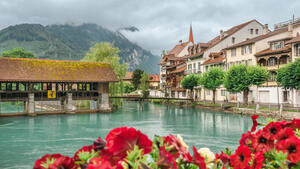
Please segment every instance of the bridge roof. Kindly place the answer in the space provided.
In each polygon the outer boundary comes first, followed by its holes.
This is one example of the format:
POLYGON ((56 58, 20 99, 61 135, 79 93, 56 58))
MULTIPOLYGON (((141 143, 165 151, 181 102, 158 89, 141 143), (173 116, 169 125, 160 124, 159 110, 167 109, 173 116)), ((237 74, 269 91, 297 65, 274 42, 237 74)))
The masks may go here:
POLYGON ((34 59, 16 58, 12 58, 0 57, 0 81, 26 82, 117 82, 118 79, 109 63, 105 63, 92 62, 76 61, 60 61, 56 60, 34 59))

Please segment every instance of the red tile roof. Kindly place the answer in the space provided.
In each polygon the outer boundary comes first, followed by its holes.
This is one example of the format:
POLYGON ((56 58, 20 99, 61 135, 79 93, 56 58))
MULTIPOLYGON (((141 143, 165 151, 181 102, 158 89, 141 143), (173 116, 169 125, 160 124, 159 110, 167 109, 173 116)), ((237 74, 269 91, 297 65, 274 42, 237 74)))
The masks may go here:
POLYGON ((185 66, 178 68, 170 72, 171 73, 177 73, 184 72, 186 68, 186 66, 185 66))
POLYGON ((189 43, 190 42, 185 42, 183 43, 178 44, 167 54, 172 54, 176 57, 189 43))
POLYGON ((123 76, 123 80, 132 80, 133 74, 133 72, 126 72, 126 74, 124 78, 123 76))
POLYGON ((149 82, 159 82, 160 80, 160 75, 148 75, 149 82))
POLYGON ((109 63, 104 63, 91 62, 77 61, 66 61, 50 60, 34 59, 14 58, 10 58, 0 57, 0 69, 1 67, 0 76, 0 81, 10 81, 14 82, 18 81, 23 82, 117 82, 118 79, 109 63))
POLYGON ((297 36, 286 42, 286 44, 288 44, 300 42, 300 36, 298 33, 297 36))
POLYGON ((209 54, 210 59, 206 60, 202 65, 212 64, 219 63, 223 62, 225 60, 225 56, 220 53, 213 52, 209 54))
POLYGON ((286 47, 278 49, 273 50, 269 48, 256 53, 255 56, 262 56, 266 55, 277 54, 289 52, 291 51, 291 47, 290 46, 286 46, 286 47))

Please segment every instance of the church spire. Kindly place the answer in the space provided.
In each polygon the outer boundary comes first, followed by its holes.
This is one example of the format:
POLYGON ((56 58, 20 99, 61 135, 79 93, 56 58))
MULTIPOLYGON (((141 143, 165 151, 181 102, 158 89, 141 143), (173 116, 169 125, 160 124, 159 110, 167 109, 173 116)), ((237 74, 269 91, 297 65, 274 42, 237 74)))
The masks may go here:
POLYGON ((189 42, 192 42, 194 44, 193 34, 192 29, 192 25, 190 25, 190 29, 189 38, 189 42))

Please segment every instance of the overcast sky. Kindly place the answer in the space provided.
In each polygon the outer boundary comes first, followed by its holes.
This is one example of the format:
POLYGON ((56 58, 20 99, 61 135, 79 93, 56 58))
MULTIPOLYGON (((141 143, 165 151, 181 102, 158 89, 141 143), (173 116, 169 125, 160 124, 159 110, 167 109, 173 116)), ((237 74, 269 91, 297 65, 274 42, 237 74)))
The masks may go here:
POLYGON ((188 38, 189 27, 192 22, 195 42, 205 42, 219 34, 220 29, 227 29, 235 25, 248 21, 252 19, 256 19, 263 24, 268 23, 270 28, 273 28, 273 24, 287 20, 292 18, 293 14, 297 17, 300 17, 300 0, 0 0, 0 30, 8 26, 23 23, 39 23, 45 25, 51 24, 76 23, 96 23, 111 30, 116 30, 121 27, 134 26, 141 30, 138 32, 123 32, 130 40, 137 43, 144 48, 150 50, 153 54, 158 54, 164 49, 170 49, 180 40, 186 41, 188 38))

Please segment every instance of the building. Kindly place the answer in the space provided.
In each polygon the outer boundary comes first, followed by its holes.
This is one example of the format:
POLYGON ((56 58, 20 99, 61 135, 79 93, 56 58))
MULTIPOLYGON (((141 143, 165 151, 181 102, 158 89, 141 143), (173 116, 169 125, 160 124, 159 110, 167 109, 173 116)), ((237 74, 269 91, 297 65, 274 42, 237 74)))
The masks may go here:
MULTIPOLYGON (((269 103, 274 104, 287 103, 291 104, 295 102, 291 95, 289 90, 286 90, 278 86, 276 82, 275 83, 276 72, 279 68, 290 62, 293 60, 292 53, 292 49, 290 44, 293 43, 291 40, 294 36, 296 40, 297 31, 298 33, 300 31, 298 23, 288 22, 290 23, 283 26, 275 26, 276 29, 273 31, 268 31, 266 24, 265 29, 263 35, 253 38, 231 46, 226 48, 227 69, 236 64, 257 65, 265 66, 269 70, 271 74, 271 78, 261 87, 251 87, 249 94, 249 102, 269 103)), ((242 92, 238 94, 229 94, 228 98, 230 102, 231 101, 236 101, 243 102, 242 92)))
POLYGON ((133 75, 133 72, 126 72, 126 74, 123 78, 123 81, 129 83, 131 83, 133 75))
MULTIPOLYGON (((222 51, 226 48, 233 45, 258 36, 262 35, 266 28, 260 23, 256 20, 252 20, 247 22, 246 22, 231 28, 226 31, 221 30, 219 35, 206 43, 199 43, 195 45, 189 47, 188 54, 185 58, 187 59, 187 67, 186 74, 197 73, 201 73, 207 71, 209 67, 214 66, 220 63, 225 70, 227 68, 226 63, 226 52, 222 51), (222 57, 217 56, 222 53, 222 57)), ((203 89, 201 91, 201 86, 196 87, 195 94, 199 99, 203 100, 212 100, 212 97, 206 97, 211 95, 209 90, 205 94, 203 89)), ((226 93, 222 87, 219 89, 217 89, 216 101, 223 101, 227 99, 226 93)))
POLYGON ((182 42, 180 39, 179 44, 178 44, 171 50, 165 55, 163 56, 162 61, 158 64, 160 64, 160 85, 162 92, 163 90, 166 96, 181 97, 186 97, 186 93, 185 89, 181 88, 181 87, 180 83, 184 76, 184 74, 186 67, 186 59, 184 56, 188 55, 188 48, 189 46, 194 44, 193 34, 192 31, 192 27, 190 27, 189 40, 186 42, 182 42))
POLYGON ((149 84, 149 88, 152 89, 159 89, 160 77, 160 75, 148 75, 149 84))

